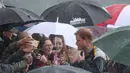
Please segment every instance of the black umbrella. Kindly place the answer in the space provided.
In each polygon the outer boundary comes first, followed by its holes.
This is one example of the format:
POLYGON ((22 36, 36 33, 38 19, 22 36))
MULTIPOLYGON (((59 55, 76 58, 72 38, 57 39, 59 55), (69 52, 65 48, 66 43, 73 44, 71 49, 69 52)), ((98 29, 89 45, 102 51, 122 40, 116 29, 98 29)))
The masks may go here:
POLYGON ((46 66, 36 69, 33 70, 27 73, 91 73, 91 72, 83 70, 84 69, 77 68, 67 65, 62 65, 58 66, 46 66))
POLYGON ((101 5, 96 2, 91 0, 81 1, 76 1, 72 0, 74 1, 69 1, 61 3, 57 5, 51 7, 44 11, 41 15, 41 17, 47 21, 51 21, 55 22, 57 19, 58 16, 59 18, 59 22, 73 24, 71 25, 82 24, 86 25, 91 26, 98 23, 111 18, 111 17, 107 11, 106 12, 105 8, 101 7, 101 5))
POLYGON ((19 8, 21 9, 29 14, 35 19, 43 20, 40 16, 29 10, 24 8, 19 8))
POLYGON ((11 4, 7 2, 3 2, 3 5, 6 7, 11 7, 13 8, 16 7, 11 4))
POLYGON ((9 24, 24 24, 32 22, 42 21, 44 21, 38 18, 36 18, 32 16, 30 16, 32 15, 28 13, 19 8, 1 8, 0 11, 0 25, 9 24))
POLYGON ((14 6, 9 3, 5 2, 2 0, 0 0, 0 8, 5 7, 13 7, 11 8, 16 7, 14 6))

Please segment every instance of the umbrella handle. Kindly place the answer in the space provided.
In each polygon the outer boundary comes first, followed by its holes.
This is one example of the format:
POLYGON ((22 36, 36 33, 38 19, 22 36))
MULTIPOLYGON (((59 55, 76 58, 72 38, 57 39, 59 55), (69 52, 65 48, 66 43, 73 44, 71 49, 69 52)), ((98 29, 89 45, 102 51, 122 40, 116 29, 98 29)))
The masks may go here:
POLYGON ((107 68, 110 64, 112 67, 114 66, 116 62, 114 60, 114 62, 110 60, 109 59, 107 66, 107 68))
POLYGON ((58 16, 56 22, 58 23, 59 22, 59 18, 58 16))
POLYGON ((114 66, 116 62, 114 61, 115 62, 111 65, 114 66))

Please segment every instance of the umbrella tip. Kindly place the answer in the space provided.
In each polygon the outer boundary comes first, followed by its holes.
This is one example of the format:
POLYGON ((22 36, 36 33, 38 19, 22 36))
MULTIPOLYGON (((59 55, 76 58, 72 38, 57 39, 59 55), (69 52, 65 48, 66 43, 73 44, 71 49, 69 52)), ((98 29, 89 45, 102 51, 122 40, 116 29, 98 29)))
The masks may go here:
POLYGON ((58 16, 56 22, 58 23, 59 22, 59 18, 58 16))
POLYGON ((6 8, 4 4, 3 0, 0 0, 0 5, 1 5, 0 9, 1 8, 3 7, 4 8, 6 8))

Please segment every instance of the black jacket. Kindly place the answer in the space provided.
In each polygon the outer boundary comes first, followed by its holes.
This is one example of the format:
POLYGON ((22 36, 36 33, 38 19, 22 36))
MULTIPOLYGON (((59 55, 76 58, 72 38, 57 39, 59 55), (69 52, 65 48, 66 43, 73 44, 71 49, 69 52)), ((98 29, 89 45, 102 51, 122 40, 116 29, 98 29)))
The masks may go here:
POLYGON ((13 41, 14 40, 10 40, 8 37, 2 36, 0 38, 0 60, 1 58, 3 53, 6 49, 13 41))
POLYGON ((85 59, 85 60, 78 62, 76 62, 69 65, 73 66, 78 67, 89 71, 93 73, 103 73, 105 64, 106 64, 106 61, 101 57, 96 57, 95 59, 94 52, 93 54, 94 50, 92 50, 89 55, 90 56, 86 56, 85 59))
POLYGON ((20 46, 17 42, 14 42, 10 44, 4 51, 4 53, 3 51, 0 57, 1 59, 0 60, 2 61, 8 57, 13 54, 19 50, 20 46))
POLYGON ((22 50, 18 50, 18 51, 4 59, 2 63, 11 64, 16 63, 14 62, 18 62, 25 59, 23 57, 25 54, 26 53, 22 50))

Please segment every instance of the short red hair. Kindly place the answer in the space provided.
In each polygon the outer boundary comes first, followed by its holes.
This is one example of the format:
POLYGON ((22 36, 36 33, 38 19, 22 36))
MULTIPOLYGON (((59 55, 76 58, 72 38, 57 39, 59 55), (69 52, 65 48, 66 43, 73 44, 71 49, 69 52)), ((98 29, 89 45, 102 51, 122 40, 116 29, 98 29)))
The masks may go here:
POLYGON ((80 28, 75 34, 75 35, 79 35, 84 41, 86 38, 91 42, 93 39, 93 35, 91 30, 87 28, 80 28))

